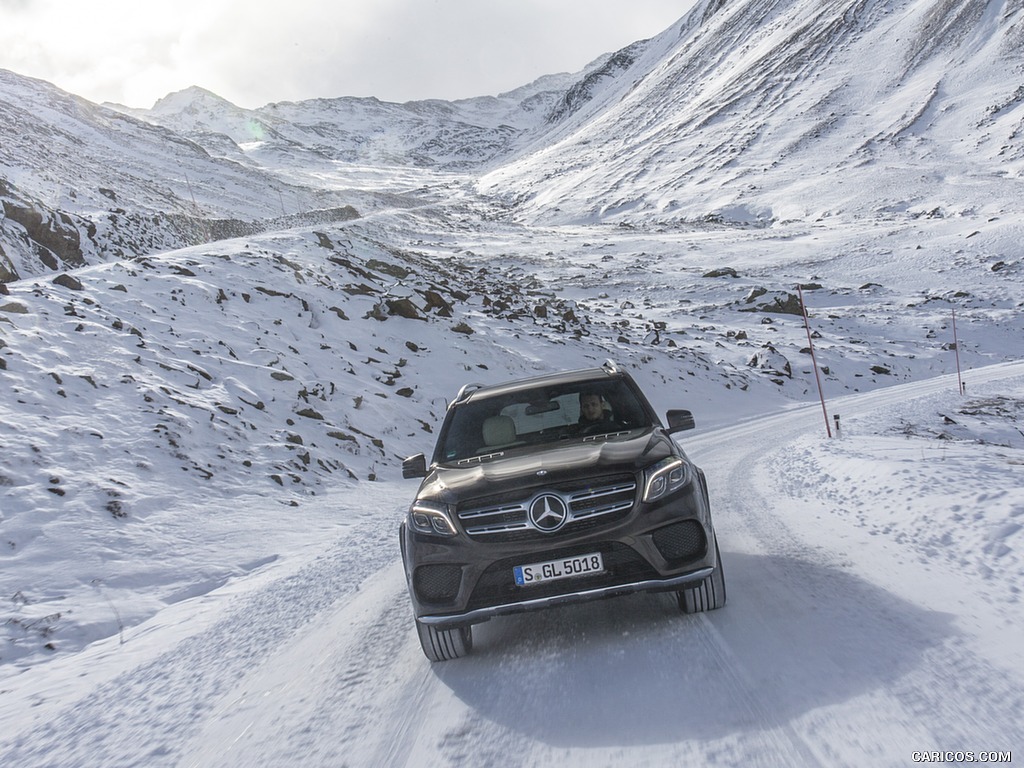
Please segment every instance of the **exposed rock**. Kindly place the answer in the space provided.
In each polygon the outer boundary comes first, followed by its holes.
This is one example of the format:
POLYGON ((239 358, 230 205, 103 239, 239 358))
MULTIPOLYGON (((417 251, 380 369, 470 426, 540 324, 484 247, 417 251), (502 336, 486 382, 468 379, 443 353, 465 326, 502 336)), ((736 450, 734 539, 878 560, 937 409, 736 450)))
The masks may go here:
POLYGON ((84 287, 80 280, 71 275, 65 273, 58 276, 52 280, 53 284, 67 288, 76 291, 81 291, 84 287))
POLYGON ((29 239, 65 263, 74 266, 82 266, 86 263, 83 255, 79 230, 74 219, 66 213, 37 208, 27 203, 19 203, 6 198, 1 204, 5 217, 21 225, 25 230, 29 239))
POLYGON ((360 285, 351 284, 344 286, 343 289, 347 294, 355 296, 374 296, 378 294, 378 290, 364 283, 358 284, 360 285))
POLYGON ((402 266, 389 263, 376 259, 370 259, 365 263, 368 269, 377 271, 400 280, 404 279, 411 274, 411 270, 402 266))
POLYGON ((386 299, 387 311, 389 315, 394 316, 396 315, 408 319, 417 319, 421 320, 425 319, 409 298, 402 298, 400 299, 386 299))
POLYGON ((438 315, 444 317, 451 317, 453 308, 452 304, 448 302, 437 292, 433 290, 428 290, 424 292, 424 297, 426 301, 425 311, 429 312, 434 310, 438 310, 438 315))
MULTIPOLYGON (((799 296, 786 292, 774 296, 771 301, 767 301, 752 307, 739 308, 743 312, 762 312, 780 314, 790 314, 800 316, 804 315, 799 296)), ((749 304, 764 293, 759 293, 755 296, 753 290, 746 300, 749 304)), ((762 291, 764 289, 754 289, 762 291)))
POLYGON ((714 269, 703 274, 703 277, 708 278, 716 278, 727 277, 738 278, 739 276, 735 269, 730 267, 720 268, 714 269))
POLYGON ((771 345, 767 345, 763 350, 752 355, 748 361, 747 365, 758 370, 772 375, 785 376, 792 379, 792 367, 787 358, 771 345))

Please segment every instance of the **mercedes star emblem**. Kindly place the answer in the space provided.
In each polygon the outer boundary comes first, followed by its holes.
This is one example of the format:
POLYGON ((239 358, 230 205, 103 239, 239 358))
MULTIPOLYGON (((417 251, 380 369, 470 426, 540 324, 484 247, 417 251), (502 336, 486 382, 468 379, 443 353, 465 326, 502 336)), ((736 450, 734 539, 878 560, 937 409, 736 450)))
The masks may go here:
POLYGON ((544 532, 554 532, 563 526, 568 518, 568 508, 564 500, 555 495, 548 494, 537 497, 531 504, 529 510, 529 517, 535 528, 544 532))

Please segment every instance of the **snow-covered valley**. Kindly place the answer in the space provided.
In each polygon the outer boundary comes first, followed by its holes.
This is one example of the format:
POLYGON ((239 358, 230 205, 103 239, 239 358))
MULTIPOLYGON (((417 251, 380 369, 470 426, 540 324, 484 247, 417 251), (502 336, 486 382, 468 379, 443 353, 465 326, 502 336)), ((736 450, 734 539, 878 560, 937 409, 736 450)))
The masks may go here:
POLYGON ((39 82, 0 72, 0 140, 0 264, 12 275, 0 287, 0 764, 31 766, 478 765, 911 765, 917 752, 1018 752, 1024 737, 1024 614, 1024 376, 1020 60, 1024 10, 1016 3, 867 3, 703 3, 665 34, 598 61, 578 77, 556 76, 495 99, 401 105, 323 101, 242 111, 198 89, 134 114, 86 103, 39 82), (706 472, 728 580, 729 605, 708 615, 681 616, 668 596, 644 595, 493 620, 477 627, 472 657, 431 666, 417 645, 396 536, 415 486, 401 479, 401 458, 430 448, 448 401, 461 385, 597 364, 609 357, 629 369, 659 410, 690 408, 699 427, 681 443, 706 472), (818 106, 877 92, 903 77, 875 114, 822 123, 818 106), (831 54, 811 67, 806 38, 780 39, 780 28, 798 17, 831 54), (678 78, 728 75, 729 108, 678 78), (907 51, 879 42, 909 29, 932 31, 935 43, 907 51), (910 113, 896 94, 908 86, 931 95, 904 131, 888 131, 910 113), (882 52, 874 75, 853 66, 865 47, 882 52), (762 19, 739 37, 741 10, 762 19), (773 167, 764 159, 784 145, 794 152, 773 167))

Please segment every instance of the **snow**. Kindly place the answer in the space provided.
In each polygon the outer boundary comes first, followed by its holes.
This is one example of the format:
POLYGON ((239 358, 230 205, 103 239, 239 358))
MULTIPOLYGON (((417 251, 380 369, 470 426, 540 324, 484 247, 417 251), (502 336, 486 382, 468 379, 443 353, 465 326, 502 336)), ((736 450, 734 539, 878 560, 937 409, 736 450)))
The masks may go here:
MULTIPOLYGON (((947 313, 953 302, 920 300, 944 284, 872 250, 815 262, 813 270, 834 289, 809 292, 830 413, 841 413, 841 436, 827 439, 809 365, 793 351, 807 342, 800 318, 740 312, 754 270, 780 287, 805 268, 800 227, 780 247, 766 248, 762 230, 676 232, 666 236, 607 228, 536 229, 473 221, 453 232, 443 217, 398 212, 321 230, 338 248, 325 248, 312 232, 294 231, 155 256, 139 267, 116 264, 80 270, 80 295, 38 279, 11 284, 8 299, 33 308, 5 325, 5 374, 15 398, 4 417, 3 594, 8 596, 0 703, 4 761, 26 765, 483 764, 650 764, 897 764, 919 748, 1011 749, 1020 738, 1019 699, 1021 544, 1024 365, 1020 329, 999 274, 961 258, 954 283, 969 294, 957 311, 967 395, 959 395, 947 313), (398 478, 399 457, 429 448, 447 398, 463 383, 592 364, 611 355, 630 367, 659 407, 692 407, 700 429, 683 443, 707 473, 728 576, 729 606, 711 615, 685 618, 664 596, 640 596, 490 622, 476 627, 473 657, 432 667, 417 647, 395 535, 414 487, 398 478), (417 270, 389 289, 416 297, 458 242, 465 271, 448 266, 449 286, 479 291, 449 320, 364 319, 378 299, 340 291, 355 275, 328 259, 343 256, 359 269, 390 256, 376 244, 383 235, 427 255, 402 262, 417 270), (508 278, 553 294, 588 320, 580 337, 486 313, 481 296, 508 278), (744 364, 764 339, 794 363, 782 385, 744 364), (704 279, 699 272, 724 253, 741 276, 704 279), (315 473, 294 456, 303 450, 345 469, 315 473), (325 423, 295 416, 307 404, 321 411, 325 423), (464 338, 450 330, 461 317, 477 330, 464 338), (324 436, 336 429, 352 437, 334 444, 324 436), (869 373, 881 358, 896 374, 869 373), (868 273, 885 287, 859 290, 868 273), (664 319, 658 344, 648 330, 664 319)), ((830 235, 870 241, 873 227, 830 235)), ((948 221, 936 222, 934 243, 951 236, 948 221)), ((887 232, 893 250, 911 249, 887 232)))
MULTIPOLYGON (((80 289, 39 274, 6 284, 0 312, 0 764, 25 766, 482 765, 910 765, 914 751, 1017 750, 1024 739, 1024 532, 1024 370, 1019 139, 1020 111, 1003 58, 1022 12, 989 4, 973 34, 918 48, 917 70, 895 53, 866 73, 849 64, 874 43, 942 16, 926 2, 871 7, 860 37, 830 48, 820 67, 780 68, 779 39, 795 22, 814 30, 843 11, 843 3, 749 3, 697 22, 711 3, 641 47, 621 78, 600 77, 593 98, 558 126, 516 111, 531 98, 548 99, 571 80, 553 77, 493 100, 404 105, 328 100, 264 108, 295 142, 328 115, 343 147, 384 119, 376 147, 405 146, 412 122, 449 111, 492 128, 513 114, 528 138, 516 163, 461 172, 456 142, 442 146, 433 167, 333 158, 273 141, 225 145, 252 173, 205 158, 191 166, 205 206, 253 221, 278 205, 279 194, 256 196, 263 179, 280 179, 303 200, 356 204, 363 218, 266 230, 242 237, 74 268, 80 289), (707 475, 730 601, 713 613, 685 617, 666 595, 640 595, 492 620, 475 628, 472 656, 431 666, 415 638, 396 534, 416 486, 399 478, 402 457, 430 450, 447 402, 462 385, 598 364, 610 356, 632 372, 661 413, 678 406, 694 411, 698 429, 679 440, 707 475), (842 74, 849 112, 831 124, 815 106, 842 74), (802 316, 783 311, 801 285, 827 410, 823 415, 802 316), (970 67, 938 77, 933 53, 972 57, 970 67), (704 69, 720 88, 677 91, 670 84, 704 69), (756 104, 726 109, 722 88, 759 95, 756 104), (762 35, 741 10, 767 14, 762 35), (999 87, 966 90, 972 74, 999 87), (764 91, 771 72, 791 89, 764 91), (778 119, 749 120, 769 104, 778 119), (739 45, 727 68, 710 65, 739 45), (860 106, 883 92, 871 117, 860 106)), ((198 131, 240 132, 253 116, 197 88, 161 101, 152 122, 198 131)), ((20 116, 44 104, 69 137, 77 130, 66 99, 7 73, 4 94, 20 116)), ((170 174, 175 162, 160 160, 160 134, 120 121, 113 130, 133 166, 170 174)), ((3 176, 36 193, 61 186, 73 163, 39 175, 26 159, 0 165, 3 176)), ((150 181, 118 192, 151 200, 150 181)))

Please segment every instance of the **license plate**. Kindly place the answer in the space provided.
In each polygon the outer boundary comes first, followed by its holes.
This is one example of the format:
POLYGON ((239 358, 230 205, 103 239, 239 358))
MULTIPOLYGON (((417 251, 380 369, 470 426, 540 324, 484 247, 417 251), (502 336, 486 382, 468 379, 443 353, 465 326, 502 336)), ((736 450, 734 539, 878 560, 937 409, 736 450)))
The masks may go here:
POLYGON ((515 583, 520 586, 529 586, 560 579, 597 574, 604 571, 602 555, 598 552, 519 566, 513 568, 515 583))

